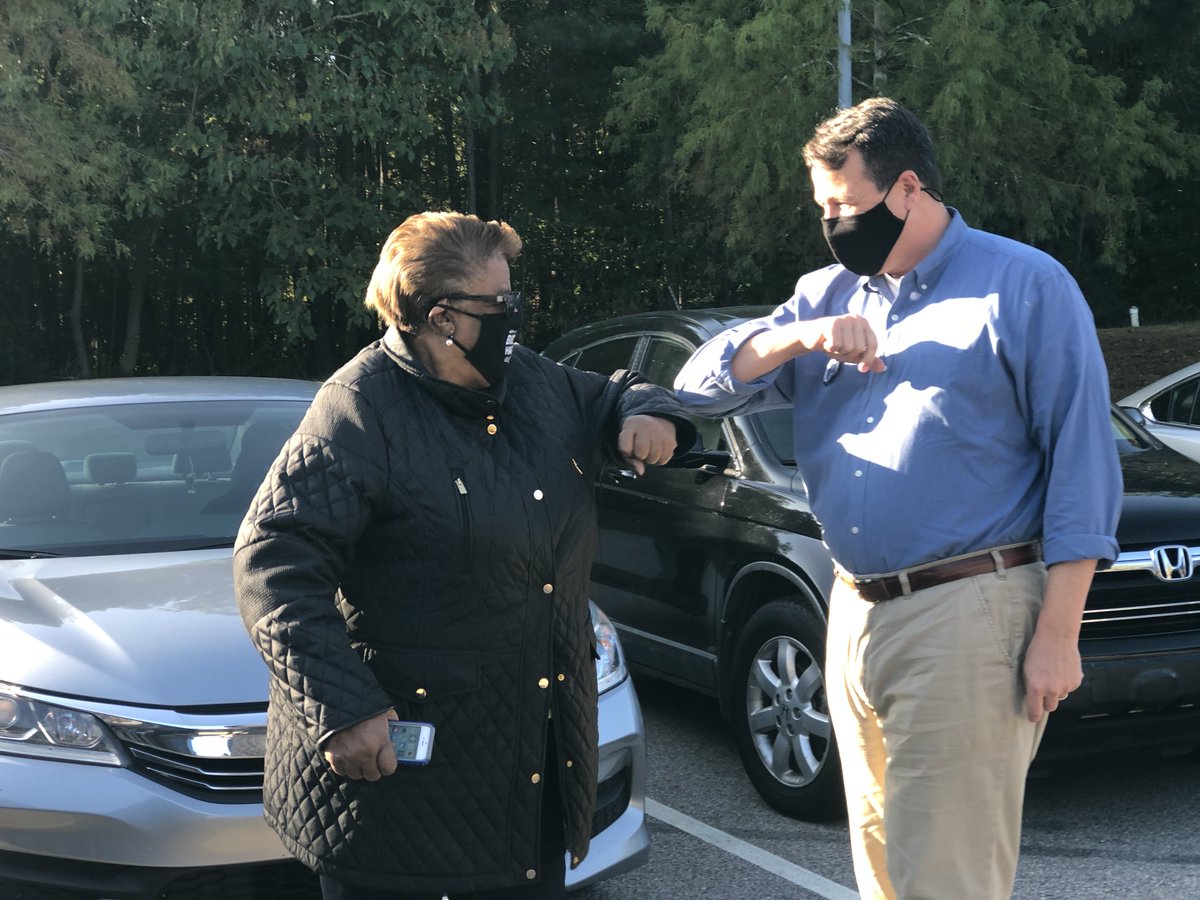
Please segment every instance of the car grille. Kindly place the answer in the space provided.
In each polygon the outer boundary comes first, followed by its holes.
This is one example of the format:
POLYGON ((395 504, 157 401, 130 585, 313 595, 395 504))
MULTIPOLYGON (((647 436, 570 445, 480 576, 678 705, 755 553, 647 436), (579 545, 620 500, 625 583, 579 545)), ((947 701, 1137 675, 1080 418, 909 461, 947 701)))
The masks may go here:
POLYGON ((593 838, 617 820, 627 809, 631 796, 631 768, 625 767, 598 785, 596 807, 592 822, 592 833, 593 838))
POLYGON ((318 877, 298 862, 285 862, 225 867, 186 872, 163 884, 163 878, 151 870, 96 864, 75 868, 88 875, 99 885, 111 880, 116 887, 62 888, 42 884, 0 883, 0 895, 6 900, 94 900, 121 897, 146 897, 153 896, 154 900, 320 900, 321 894, 318 877))
POLYGON ((321 894, 318 877, 298 863, 280 863, 280 864, 218 869, 189 874, 173 880, 163 891, 156 896, 155 900, 266 900, 319 900, 321 894))
MULTIPOLYGON (((1146 551, 1133 551, 1121 554, 1111 570, 1096 574, 1083 616, 1081 638, 1088 639, 1200 633, 1200 571, 1178 581, 1164 581, 1155 576, 1151 554, 1146 551)), ((1193 557, 1200 555, 1200 551, 1192 549, 1193 557)))
POLYGON ((261 802, 264 773, 264 763, 262 757, 206 759, 135 744, 125 744, 134 762, 133 769, 148 778, 184 793, 211 802, 247 803, 261 802))

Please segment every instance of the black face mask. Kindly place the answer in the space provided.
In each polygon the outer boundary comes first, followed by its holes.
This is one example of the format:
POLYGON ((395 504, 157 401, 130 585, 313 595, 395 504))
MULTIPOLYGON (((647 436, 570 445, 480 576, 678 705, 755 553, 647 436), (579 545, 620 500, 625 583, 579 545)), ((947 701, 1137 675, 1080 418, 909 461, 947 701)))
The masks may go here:
POLYGON ((902 233, 907 218, 901 219, 894 215, 884 202, 894 184, 894 180, 878 204, 862 214, 822 219, 822 229, 826 240, 836 260, 852 273, 862 276, 870 276, 878 274, 902 233))
POLYGON ((480 374, 490 386, 499 382, 506 373, 506 366, 510 360, 519 329, 523 323, 523 313, 518 311, 480 315, 454 307, 443 307, 480 321, 479 333, 475 343, 470 349, 466 348, 451 336, 448 340, 461 350, 467 360, 480 374))

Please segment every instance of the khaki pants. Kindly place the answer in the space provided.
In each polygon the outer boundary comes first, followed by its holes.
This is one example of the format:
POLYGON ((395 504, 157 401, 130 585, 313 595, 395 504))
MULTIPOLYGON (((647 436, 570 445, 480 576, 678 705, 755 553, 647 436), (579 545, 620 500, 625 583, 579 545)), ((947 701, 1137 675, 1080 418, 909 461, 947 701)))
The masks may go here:
POLYGON ((829 704, 843 770, 856 879, 863 900, 899 898, 906 900, 1003 900, 1011 895, 1018 857, 1025 778, 1045 726, 1046 716, 1037 726, 1026 719, 1021 663, 1042 602, 1047 569, 1041 562, 944 584, 878 604, 863 601, 854 590, 836 579, 831 602, 827 655, 829 704))

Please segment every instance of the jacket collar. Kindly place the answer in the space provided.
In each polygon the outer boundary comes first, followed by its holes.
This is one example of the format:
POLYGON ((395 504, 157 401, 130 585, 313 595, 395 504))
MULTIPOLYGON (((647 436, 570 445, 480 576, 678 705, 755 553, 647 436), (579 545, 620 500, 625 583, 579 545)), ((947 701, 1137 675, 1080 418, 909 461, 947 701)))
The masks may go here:
POLYGON ((491 415, 503 406, 508 380, 507 376, 497 384, 481 390, 469 388, 436 378, 412 353, 408 339, 394 326, 390 326, 384 336, 382 342, 384 350, 403 372, 415 379, 417 384, 453 413, 471 417, 491 415))

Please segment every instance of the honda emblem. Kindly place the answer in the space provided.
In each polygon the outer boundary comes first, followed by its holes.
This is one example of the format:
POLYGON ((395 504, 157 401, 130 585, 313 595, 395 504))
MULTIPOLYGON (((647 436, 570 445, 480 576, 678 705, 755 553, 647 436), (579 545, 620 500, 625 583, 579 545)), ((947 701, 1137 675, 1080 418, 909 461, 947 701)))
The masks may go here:
POLYGON ((1194 575, 1193 562, 1189 548, 1181 545, 1166 545, 1155 548, 1151 551, 1151 559, 1154 573, 1159 580, 1166 582, 1188 580, 1194 575))

